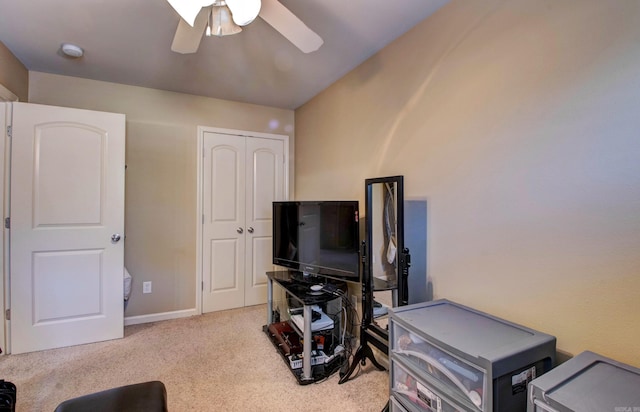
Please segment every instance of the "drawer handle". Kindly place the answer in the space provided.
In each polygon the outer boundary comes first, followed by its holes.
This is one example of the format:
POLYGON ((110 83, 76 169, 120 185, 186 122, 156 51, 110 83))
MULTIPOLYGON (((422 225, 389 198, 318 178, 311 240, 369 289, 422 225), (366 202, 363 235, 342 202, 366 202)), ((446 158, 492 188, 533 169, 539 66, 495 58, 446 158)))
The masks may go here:
POLYGON ((478 407, 482 407, 482 399, 476 391, 469 391, 455 375, 435 359, 430 356, 420 352, 407 350, 397 350, 395 353, 409 355, 422 359, 442 373, 454 383, 469 399, 472 403, 478 407))

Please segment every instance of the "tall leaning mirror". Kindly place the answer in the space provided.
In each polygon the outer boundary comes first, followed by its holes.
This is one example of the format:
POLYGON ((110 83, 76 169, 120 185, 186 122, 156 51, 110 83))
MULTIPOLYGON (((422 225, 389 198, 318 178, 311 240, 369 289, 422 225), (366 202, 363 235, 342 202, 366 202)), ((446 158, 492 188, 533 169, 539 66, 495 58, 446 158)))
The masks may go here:
POLYGON ((365 238, 363 246, 362 307, 362 320, 360 330, 360 342, 348 371, 341 378, 340 383, 345 382, 360 363, 364 365, 367 358, 380 370, 384 370, 383 366, 377 362, 371 347, 372 346, 384 353, 388 353, 388 333, 386 321, 386 307, 406 305, 408 293, 407 280, 409 261, 408 251, 404 248, 404 198, 403 175, 365 179, 365 238))
POLYGON ((390 176, 365 180, 365 201, 366 215, 365 254, 363 276, 363 311, 367 314, 362 318, 368 326, 369 331, 374 333, 386 341, 388 334, 386 327, 386 307, 406 305, 408 298, 408 289, 406 279, 407 259, 404 242, 404 191, 403 176, 390 176))

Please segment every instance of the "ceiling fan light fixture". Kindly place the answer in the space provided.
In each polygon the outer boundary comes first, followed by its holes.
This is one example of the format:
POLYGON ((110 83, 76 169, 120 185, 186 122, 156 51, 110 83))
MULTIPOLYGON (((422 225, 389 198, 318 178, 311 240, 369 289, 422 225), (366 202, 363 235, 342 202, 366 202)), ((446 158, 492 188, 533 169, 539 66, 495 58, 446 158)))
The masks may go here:
POLYGON ((208 36, 212 35, 220 37, 235 34, 241 32, 242 28, 235 24, 231 16, 231 12, 224 1, 216 1, 212 6, 206 33, 208 36))
POLYGON ((207 3, 203 0, 167 0, 174 9, 181 17, 186 22, 193 28, 196 17, 200 11, 207 3))
POLYGON ((253 22, 260 12, 261 6, 261 0, 226 0, 227 5, 232 13, 232 17, 235 23, 240 26, 245 26, 253 22))

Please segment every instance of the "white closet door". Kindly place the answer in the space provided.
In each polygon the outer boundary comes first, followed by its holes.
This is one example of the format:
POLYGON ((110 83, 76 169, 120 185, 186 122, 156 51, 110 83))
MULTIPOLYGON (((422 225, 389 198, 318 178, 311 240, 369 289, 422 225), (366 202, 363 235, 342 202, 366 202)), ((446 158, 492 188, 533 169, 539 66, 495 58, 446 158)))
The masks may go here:
POLYGON ((203 168, 203 233, 202 237, 203 305, 203 312, 216 311, 244 306, 245 233, 245 137, 205 132, 203 144, 204 155, 203 168))
POLYGON ((246 218, 247 233, 246 242, 246 250, 245 306, 266 303, 267 295, 267 280, 265 272, 273 270, 272 241, 272 201, 284 199, 284 145, 282 140, 276 140, 260 138, 247 138, 246 151, 247 155, 246 170, 247 175, 246 218))
POLYGON ((266 303, 266 271, 273 270, 272 257, 272 201, 285 199, 284 140, 232 135, 210 132, 203 132, 203 227, 202 232, 203 312, 215 311, 266 303))
POLYGON ((11 352, 18 353, 67 346, 123 337, 124 176, 125 115, 21 103, 13 103, 13 130, 11 160, 11 224, 10 235, 11 255, 10 266, 11 292, 11 352))

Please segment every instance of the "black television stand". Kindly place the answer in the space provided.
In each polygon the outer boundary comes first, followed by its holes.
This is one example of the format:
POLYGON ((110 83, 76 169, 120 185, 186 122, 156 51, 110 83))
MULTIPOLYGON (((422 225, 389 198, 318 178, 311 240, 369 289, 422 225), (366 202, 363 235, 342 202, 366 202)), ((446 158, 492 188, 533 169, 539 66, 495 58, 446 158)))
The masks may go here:
POLYGON ((337 313, 341 313, 342 297, 326 290, 318 291, 310 289, 311 285, 317 283, 303 277, 300 272, 284 271, 267 271, 267 324, 262 328, 276 349, 290 369, 299 384, 304 385, 321 381, 325 379, 337 371, 346 360, 342 353, 333 354, 335 344, 340 339, 341 327, 334 321, 333 326, 317 331, 312 331, 312 323, 313 319, 312 306, 332 303, 340 305, 337 313), (274 284, 282 288, 287 297, 302 306, 302 326, 292 315, 290 319, 276 319, 274 312, 273 290, 274 284), (315 335, 325 334, 326 338, 329 333, 330 351, 324 354, 326 347, 317 354, 312 349, 315 335))

